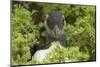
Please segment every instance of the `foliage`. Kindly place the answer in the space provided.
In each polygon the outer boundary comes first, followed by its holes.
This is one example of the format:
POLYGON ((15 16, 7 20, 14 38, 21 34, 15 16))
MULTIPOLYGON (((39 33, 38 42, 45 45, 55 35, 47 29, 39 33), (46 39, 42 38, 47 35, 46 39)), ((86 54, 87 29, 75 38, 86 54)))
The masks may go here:
POLYGON ((89 55, 90 54, 79 51, 79 47, 69 47, 65 48, 59 45, 61 44, 58 43, 53 43, 54 46, 50 47, 51 52, 47 55, 46 60, 45 58, 43 62, 42 60, 43 64, 46 63, 57 63, 70 62, 74 62, 83 61, 87 61, 89 59, 89 55))
POLYGON ((37 35, 38 30, 35 29, 37 29, 35 25, 33 24, 31 16, 33 14, 31 13, 20 5, 15 5, 15 9, 12 11, 15 13, 12 13, 12 57, 13 57, 12 61, 16 64, 22 64, 26 62, 24 61, 26 61, 29 54, 29 44, 32 43, 36 42, 37 40, 37 38, 36 38, 38 34, 37 35))
MULTIPOLYGON (((57 63, 70 62, 83 61, 87 61, 92 60, 90 61, 96 60, 96 41, 95 43, 96 37, 95 39, 96 32, 95 34, 96 28, 95 10, 95 6, 91 6, 73 5, 68 5, 60 4, 62 5, 56 4, 50 4, 38 3, 22 2, 18 2, 13 4, 12 15, 12 23, 11 21, 12 28, 12 32, 11 30, 12 36, 11 42, 12 40, 12 63, 13 65, 22 64, 36 64, 53 63, 57 63), (34 60, 34 57, 31 62, 27 62, 27 59, 30 58, 29 47, 29 45, 31 45, 36 42, 40 42, 45 41, 43 37, 45 37, 44 32, 45 31, 41 28, 44 27, 45 16, 52 10, 58 10, 62 12, 64 14, 66 23, 65 28, 66 42, 67 40, 66 46, 67 44, 67 48, 57 46, 57 48, 52 49, 52 52, 47 56, 43 62, 38 62, 34 60), (43 16, 41 17, 43 21, 39 21, 39 23, 35 23, 35 18, 34 20, 33 16, 38 15, 36 14, 39 10, 40 12, 39 6, 43 7, 42 8, 41 11, 43 12, 43 16), (26 5, 27 7, 27 8, 25 7, 26 5), (32 11, 29 10, 32 9, 32 11), (39 41, 40 40, 42 41, 39 41)), ((57 45, 56 42, 55 45, 57 45)), ((39 16, 36 17, 38 18, 39 16)))

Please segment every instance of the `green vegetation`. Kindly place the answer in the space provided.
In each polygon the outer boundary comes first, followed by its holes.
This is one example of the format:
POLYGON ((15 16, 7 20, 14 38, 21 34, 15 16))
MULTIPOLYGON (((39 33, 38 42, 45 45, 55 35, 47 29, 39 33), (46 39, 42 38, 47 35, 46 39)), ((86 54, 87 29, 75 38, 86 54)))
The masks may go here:
MULTIPOLYGON (((12 23, 12 32, 11 30, 12 36, 11 34, 12 40, 11 38, 12 44, 12 64, 15 65, 37 64, 54 63, 72 62, 81 61, 92 61, 96 60, 96 45, 95 38, 96 33, 95 32, 96 28, 95 24, 96 26, 95 11, 96 13, 95 6, 89 6, 71 5, 66 5, 60 4, 62 5, 56 4, 45 4, 26 2, 13 2, 12 16, 12 20, 11 25, 12 23), (26 61, 30 58, 29 45, 33 45, 32 44, 37 42, 44 43, 45 41, 45 34, 44 36, 45 29, 44 25, 45 17, 51 10, 60 10, 64 14, 66 23, 65 30, 66 37, 67 43, 66 42, 67 48, 57 46, 57 48, 52 49, 52 52, 41 62, 35 61, 37 60, 32 59, 32 61, 28 62, 26 61)), ((57 45, 56 43, 53 45, 57 45)))

